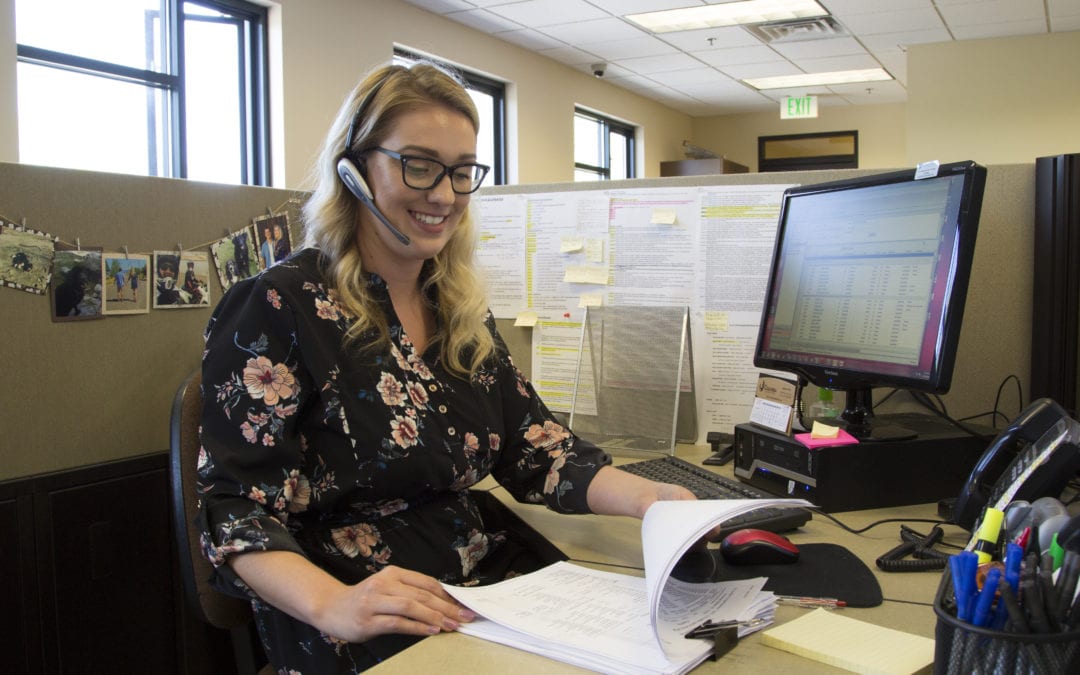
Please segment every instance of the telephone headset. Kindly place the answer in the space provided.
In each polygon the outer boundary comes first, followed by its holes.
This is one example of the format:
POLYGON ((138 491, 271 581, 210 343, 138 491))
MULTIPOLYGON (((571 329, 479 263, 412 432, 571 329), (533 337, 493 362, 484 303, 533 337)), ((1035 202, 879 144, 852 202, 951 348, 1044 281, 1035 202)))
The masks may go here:
POLYGON ((389 220, 375 205, 372 192, 365 179, 362 172, 353 161, 351 148, 356 130, 375 97, 386 82, 393 76, 392 72, 375 84, 360 102, 350 124, 342 156, 337 163, 337 171, 344 184, 351 193, 372 212, 375 217, 404 245, 408 245, 412 242, 408 236, 392 224, 389 220))

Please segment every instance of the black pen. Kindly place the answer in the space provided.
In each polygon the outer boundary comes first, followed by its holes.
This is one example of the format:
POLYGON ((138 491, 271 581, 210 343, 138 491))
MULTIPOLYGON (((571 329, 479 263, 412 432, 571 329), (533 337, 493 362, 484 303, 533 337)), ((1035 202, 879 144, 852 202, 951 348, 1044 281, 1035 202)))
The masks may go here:
POLYGON ((1080 573, 1080 551, 1076 550, 1080 547, 1080 543, 1074 536, 1068 543, 1063 563, 1058 572, 1058 577, 1055 592, 1060 621, 1063 625, 1068 622, 1080 573))
POLYGON ((1035 570, 1026 570, 1020 581, 1022 601, 1030 619, 1030 627, 1034 633, 1046 633, 1050 631, 1037 574, 1035 570))
POLYGON ((1023 612, 1011 587, 1007 582, 999 586, 1000 597, 1006 609, 1009 619, 1009 625, 1015 633, 1029 633, 1030 629, 1023 612))

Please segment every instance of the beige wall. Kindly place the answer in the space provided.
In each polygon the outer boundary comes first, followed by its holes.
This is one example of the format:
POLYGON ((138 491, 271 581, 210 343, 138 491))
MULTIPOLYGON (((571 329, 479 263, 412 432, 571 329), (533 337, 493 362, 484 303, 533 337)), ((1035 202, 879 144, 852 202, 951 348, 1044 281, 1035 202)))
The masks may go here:
POLYGON ((813 119, 793 120, 780 120, 779 104, 770 112, 695 118, 693 125, 693 143, 747 166, 753 171, 757 170, 758 136, 857 130, 859 135, 859 168, 869 169, 905 167, 905 138, 906 116, 904 104, 884 104, 869 106, 837 106, 819 102, 819 116, 813 119))
POLYGON ((929 157, 945 161, 973 159, 985 164, 1030 162, 1039 157, 1080 151, 1080 32, 912 46, 908 53, 909 93, 907 139, 909 164, 929 157))
POLYGON ((286 184, 299 187, 324 131, 343 98, 368 67, 389 60, 395 43, 440 57, 513 84, 512 114, 516 112, 516 149, 512 146, 510 176, 520 183, 555 182, 573 180, 572 114, 577 103, 644 127, 644 177, 659 176, 659 161, 682 158, 682 141, 690 136, 691 119, 687 116, 561 64, 401 2, 382 0, 281 0, 284 61, 284 104, 286 184))

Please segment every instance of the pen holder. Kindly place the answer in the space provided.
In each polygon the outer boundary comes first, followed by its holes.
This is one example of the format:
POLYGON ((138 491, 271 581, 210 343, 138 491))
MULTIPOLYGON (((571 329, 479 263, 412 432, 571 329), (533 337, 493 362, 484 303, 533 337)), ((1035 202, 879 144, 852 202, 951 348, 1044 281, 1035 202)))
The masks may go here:
POLYGON ((1016 633, 975 626, 958 619, 955 614, 955 601, 950 572, 947 567, 935 597, 934 608, 936 616, 934 674, 1005 673, 1080 673, 1080 629, 1047 633, 1016 633))

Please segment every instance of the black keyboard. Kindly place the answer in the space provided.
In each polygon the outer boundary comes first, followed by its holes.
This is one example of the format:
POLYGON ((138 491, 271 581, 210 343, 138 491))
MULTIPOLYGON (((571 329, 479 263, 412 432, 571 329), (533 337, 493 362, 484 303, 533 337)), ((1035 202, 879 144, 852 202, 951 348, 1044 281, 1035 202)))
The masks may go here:
MULTIPOLYGON (((673 456, 665 456, 617 466, 621 470, 653 480, 680 485, 687 488, 699 499, 772 499, 776 496, 673 456)), ((786 508, 766 506, 726 520, 721 527, 721 537, 740 529, 752 528, 775 532, 783 532, 801 527, 812 518, 811 512, 803 508, 786 508)))

